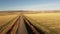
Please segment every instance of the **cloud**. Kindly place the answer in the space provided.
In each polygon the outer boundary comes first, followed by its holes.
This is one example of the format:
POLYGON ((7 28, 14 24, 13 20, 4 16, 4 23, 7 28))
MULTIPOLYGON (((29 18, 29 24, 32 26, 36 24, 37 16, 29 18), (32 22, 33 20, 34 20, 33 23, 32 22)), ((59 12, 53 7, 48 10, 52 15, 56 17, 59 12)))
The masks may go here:
POLYGON ((46 4, 40 4, 30 5, 22 7, 22 10, 59 10, 60 8, 60 4, 58 3, 48 3, 46 4))
POLYGON ((15 6, 4 9, 6 8, 3 9, 6 10, 60 10, 60 2, 56 2, 52 3, 47 3, 43 4, 45 3, 41 4, 33 4, 21 6, 15 6))

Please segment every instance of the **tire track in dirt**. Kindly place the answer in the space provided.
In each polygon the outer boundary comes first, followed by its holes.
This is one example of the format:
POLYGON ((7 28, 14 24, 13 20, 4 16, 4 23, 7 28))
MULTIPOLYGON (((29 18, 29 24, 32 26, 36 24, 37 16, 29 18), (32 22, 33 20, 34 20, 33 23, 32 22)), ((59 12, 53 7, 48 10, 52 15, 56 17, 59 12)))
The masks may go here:
MULTIPOLYGON (((24 15, 24 20, 26 21, 26 25, 27 23, 28 25, 31 29, 33 33, 34 34, 45 34, 43 31, 38 29, 32 24, 31 23, 24 15)), ((30 32, 29 32, 29 33, 33 34, 30 32)))
POLYGON ((23 17, 21 15, 20 19, 20 23, 16 34, 28 34, 28 33, 23 20, 23 17))
MULTIPOLYGON (((45 34, 39 30, 32 24, 31 23, 25 16, 21 16, 15 21, 17 22, 19 19, 20 21, 18 28, 16 32, 16 34, 45 34)), ((15 22, 14 24, 11 28, 6 34, 12 33, 11 32, 11 31, 16 23, 15 22)))
POLYGON ((19 17, 15 22, 11 28, 6 32, 6 34, 10 34, 12 30, 17 23, 18 19, 19 21, 20 15, 19 17))

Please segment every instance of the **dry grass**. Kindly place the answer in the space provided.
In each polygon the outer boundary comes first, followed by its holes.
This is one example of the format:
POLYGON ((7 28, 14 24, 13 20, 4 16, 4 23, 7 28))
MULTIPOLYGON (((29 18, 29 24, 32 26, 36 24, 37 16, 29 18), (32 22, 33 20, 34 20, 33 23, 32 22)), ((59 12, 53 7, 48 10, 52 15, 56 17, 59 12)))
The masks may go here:
MULTIPOLYGON (((0 34, 5 34, 12 26, 20 15, 20 13, 17 12, 18 13, 14 12, 14 13, 4 13, 4 12, 3 13, 0 13, 0 34), (13 19, 15 18, 15 20, 12 20, 13 19), (3 25, 4 27, 2 27, 3 25), (12 20, 12 21, 11 20, 12 20), (5 26, 4 26, 5 25, 5 26), (1 28, 2 28, 2 29, 1 28), (2 32, 1 32, 2 31, 2 32)), ((16 26, 18 26, 18 24, 14 26, 14 28, 13 28, 15 32, 15 28, 17 30, 17 27, 16 26)), ((13 32, 12 32, 13 33, 13 32)), ((16 32, 15 33, 16 33, 16 32)))
MULTIPOLYGON (((49 29, 49 31, 53 31, 53 32, 50 32, 50 34, 57 34, 57 33, 60 34, 59 30, 60 31, 60 13, 39 13, 39 14, 25 14, 26 17, 30 18, 31 21, 34 21, 35 23, 33 23, 33 24, 37 25, 38 28, 41 25, 41 26, 44 26, 42 27, 43 29, 46 28, 48 30, 49 29), (43 28, 43 27, 45 27, 43 28)), ((41 27, 40 28, 41 28, 41 27)))
POLYGON ((5 16, 0 16, 0 26, 6 23, 17 16, 18 15, 3 15, 5 16))

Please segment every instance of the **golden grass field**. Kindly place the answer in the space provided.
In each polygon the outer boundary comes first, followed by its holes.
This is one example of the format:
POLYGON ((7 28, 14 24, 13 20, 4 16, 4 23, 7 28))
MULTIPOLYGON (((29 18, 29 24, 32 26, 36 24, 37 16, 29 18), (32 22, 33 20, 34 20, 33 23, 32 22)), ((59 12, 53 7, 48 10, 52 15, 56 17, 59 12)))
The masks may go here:
POLYGON ((40 13, 36 14, 25 14, 25 15, 32 23, 34 25, 39 29, 41 29, 46 32, 48 32, 45 34, 60 34, 60 13, 40 13))
POLYGON ((3 15, 5 16, 0 16, 0 26, 6 23, 18 15, 3 15), (14 16, 14 17, 13 18, 13 16, 14 16))
MULTIPOLYGON (((4 13, 0 13, 0 34, 7 34, 5 33, 9 31, 7 30, 10 30, 13 25, 17 19, 19 20, 17 21, 10 33, 11 34, 16 34, 16 32, 18 27, 19 21, 21 24, 20 20, 23 18, 24 19, 23 17, 26 17, 31 23, 32 24, 38 29, 41 30, 46 34, 60 34, 60 13, 35 13, 37 12, 33 13, 30 13, 26 12, 28 13, 24 12, 25 13, 21 12, 23 13, 17 12, 2 12, 4 13), (22 16, 22 18, 21 18, 18 16, 22 16), (18 18, 19 18, 20 19, 18 19, 18 18)), ((21 27, 22 27, 22 26, 21 25, 21 27)))
MULTIPOLYGON (((2 12, 4 13, 0 13, 0 34, 6 34, 6 33, 10 28, 11 30, 11 28, 19 16, 20 13, 6 13, 2 12)), ((18 24, 19 22, 15 24, 11 33, 12 34, 16 33, 17 27, 18 29, 18 24)))

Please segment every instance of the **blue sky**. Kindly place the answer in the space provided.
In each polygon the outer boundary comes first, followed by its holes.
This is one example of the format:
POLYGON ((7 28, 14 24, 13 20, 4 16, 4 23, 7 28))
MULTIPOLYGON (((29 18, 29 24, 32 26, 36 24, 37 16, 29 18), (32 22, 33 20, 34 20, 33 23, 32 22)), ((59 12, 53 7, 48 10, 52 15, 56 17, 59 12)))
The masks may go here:
POLYGON ((60 0, 0 0, 0 10, 59 10, 60 8, 60 0))

